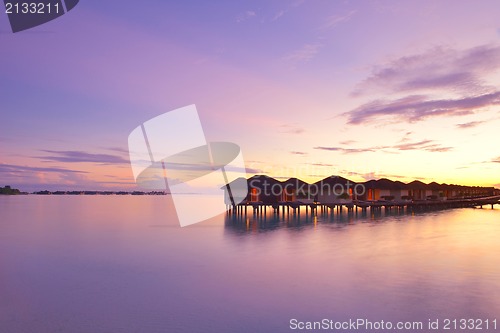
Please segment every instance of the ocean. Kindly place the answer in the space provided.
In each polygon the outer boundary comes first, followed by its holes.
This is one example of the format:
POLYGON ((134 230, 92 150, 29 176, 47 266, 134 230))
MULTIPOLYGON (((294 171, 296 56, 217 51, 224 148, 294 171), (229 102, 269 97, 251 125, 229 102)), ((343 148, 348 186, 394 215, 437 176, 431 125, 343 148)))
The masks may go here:
POLYGON ((392 331, 419 332, 454 331, 476 331, 470 328, 459 329, 462 324, 481 326, 483 332, 500 332, 500 209, 458 209, 408 214, 353 215, 283 216, 275 217, 270 211, 266 217, 220 215, 201 223, 183 228, 178 224, 171 198, 167 196, 0 196, 0 333, 129 332, 257 332, 336 331, 379 332, 392 331), (438 323, 438 330, 429 329, 430 324, 438 323), (353 330, 352 322, 362 325, 353 330))

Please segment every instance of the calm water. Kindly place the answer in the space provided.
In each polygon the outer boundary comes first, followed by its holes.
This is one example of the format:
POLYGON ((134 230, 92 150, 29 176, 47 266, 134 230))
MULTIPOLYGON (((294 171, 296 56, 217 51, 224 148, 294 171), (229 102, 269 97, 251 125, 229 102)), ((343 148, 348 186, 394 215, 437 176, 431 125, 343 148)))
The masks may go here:
POLYGON ((308 219, 277 221, 269 217, 265 221, 245 220, 232 221, 222 216, 184 229, 178 226, 169 197, 133 196, 18 196, 0 198, 0 332, 12 333, 23 332, 51 333, 58 332, 290 332, 289 319, 312 321, 326 318, 338 321, 361 318, 377 321, 423 321, 426 326, 429 319, 464 318, 500 319, 500 209, 465 209, 434 212, 413 216, 353 217, 308 219))

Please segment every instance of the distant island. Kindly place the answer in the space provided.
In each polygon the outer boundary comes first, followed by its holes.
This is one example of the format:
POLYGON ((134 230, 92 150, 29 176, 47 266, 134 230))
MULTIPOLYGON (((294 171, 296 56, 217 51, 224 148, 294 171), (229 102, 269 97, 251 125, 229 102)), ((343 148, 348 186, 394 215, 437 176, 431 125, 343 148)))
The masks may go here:
POLYGON ((4 187, 0 187, 0 195, 15 195, 24 194, 47 195, 166 195, 170 193, 163 191, 97 191, 89 190, 81 191, 83 190, 63 191, 59 190, 53 191, 46 190, 36 191, 31 193, 25 192, 20 191, 19 189, 15 189, 8 185, 4 187))
POLYGON ((0 195, 15 195, 22 194, 20 190, 18 189, 14 189, 7 185, 8 186, 2 187, 0 187, 0 195))
POLYGON ((151 191, 147 192, 143 191, 52 191, 45 190, 41 191, 38 191, 31 193, 37 195, 166 195, 170 193, 163 191, 151 191))

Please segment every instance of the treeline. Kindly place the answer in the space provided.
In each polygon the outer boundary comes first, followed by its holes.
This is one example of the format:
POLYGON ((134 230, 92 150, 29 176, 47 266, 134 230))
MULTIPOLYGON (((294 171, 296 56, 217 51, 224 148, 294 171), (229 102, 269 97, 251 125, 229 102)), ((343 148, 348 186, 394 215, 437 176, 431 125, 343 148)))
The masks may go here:
POLYGON ((14 189, 10 187, 12 186, 6 186, 4 187, 0 187, 0 194, 3 195, 16 195, 21 194, 20 190, 18 189, 14 189))
POLYGON ((165 195, 169 193, 162 191, 153 191, 149 192, 137 191, 128 192, 124 191, 71 191, 52 191, 45 190, 41 191, 33 192, 33 194, 40 195, 165 195))

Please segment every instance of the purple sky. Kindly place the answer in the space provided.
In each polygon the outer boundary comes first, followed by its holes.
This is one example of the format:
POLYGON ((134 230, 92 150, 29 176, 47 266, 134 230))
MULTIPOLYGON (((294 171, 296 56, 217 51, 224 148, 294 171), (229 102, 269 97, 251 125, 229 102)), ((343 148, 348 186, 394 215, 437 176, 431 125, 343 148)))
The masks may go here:
POLYGON ((232 141, 240 145, 249 171, 266 173, 278 177, 296 176, 310 182, 336 173, 355 180, 386 177, 404 181, 421 178, 427 181, 500 186, 500 152, 498 148, 500 117, 500 3, 496 1, 312 1, 194 2, 152 1, 82 1, 71 12, 47 24, 16 34, 11 33, 6 14, 0 15, 0 120, 0 186, 9 184, 29 191, 37 189, 131 189, 134 183, 127 152, 127 137, 136 126, 162 113, 191 104, 196 104, 208 141, 232 141))

